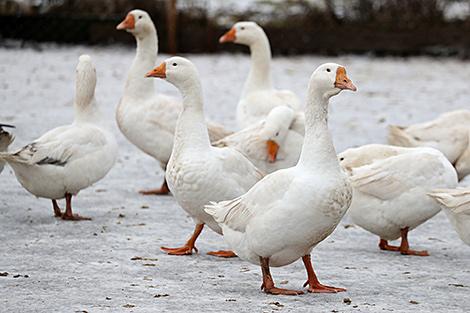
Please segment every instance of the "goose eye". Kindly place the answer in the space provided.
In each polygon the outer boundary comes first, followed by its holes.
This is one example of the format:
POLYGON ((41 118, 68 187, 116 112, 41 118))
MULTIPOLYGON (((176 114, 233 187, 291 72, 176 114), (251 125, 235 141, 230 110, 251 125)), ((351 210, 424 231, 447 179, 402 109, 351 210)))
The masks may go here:
POLYGON ((174 63, 171 65, 176 66, 177 66, 177 63, 174 63))
POLYGON ((331 72, 331 71, 328 67, 326 70, 327 72, 331 72))
POLYGON ((243 30, 246 28, 244 27, 239 28, 242 30, 243 30))
POLYGON ((340 161, 343 161, 344 159, 344 157, 342 157, 341 156, 340 161))
POLYGON ((141 19, 142 19, 142 15, 139 15, 138 18, 141 19))
POLYGON ((279 134, 279 132, 276 132, 275 136, 278 136, 279 134))

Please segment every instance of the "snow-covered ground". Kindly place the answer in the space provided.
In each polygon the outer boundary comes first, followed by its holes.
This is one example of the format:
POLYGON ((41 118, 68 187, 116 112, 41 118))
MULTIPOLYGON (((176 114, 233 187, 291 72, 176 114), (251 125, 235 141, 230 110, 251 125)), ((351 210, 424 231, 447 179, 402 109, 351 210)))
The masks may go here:
MULTIPOLYGON (((343 294, 308 294, 296 297, 269 296, 260 291, 261 275, 258 267, 237 259, 225 260, 207 256, 205 252, 225 247, 222 238, 206 230, 198 242, 199 254, 185 257, 167 256, 158 249, 162 245, 175 246, 184 242, 193 230, 193 223, 178 206, 171 196, 157 197, 139 195, 136 190, 159 185, 163 176, 156 162, 139 151, 123 138, 114 123, 114 111, 121 95, 127 71, 134 54, 133 49, 114 47, 44 47, 42 52, 26 49, 0 50, 0 121, 17 125, 15 147, 19 147, 51 128, 71 121, 75 71, 78 55, 89 53, 96 64, 98 75, 97 98, 120 143, 119 161, 105 179, 81 193, 75 202, 76 212, 93 217, 93 221, 67 222, 54 219, 50 201, 33 197, 20 186, 9 168, 0 175, 0 272, 8 272, 7 276, 0 275, 0 312, 330 312, 430 312, 468 312, 470 305, 470 248, 460 241, 442 213, 410 234, 412 247, 429 250, 431 257, 409 257, 377 250, 378 238, 350 224, 347 217, 332 235, 313 251, 314 265, 322 282, 349 289, 343 294)), ((334 57, 305 56, 274 59, 272 72, 276 86, 292 89, 304 98, 308 78, 317 65, 330 60, 343 64, 359 89, 357 93, 345 92, 334 98, 331 105, 330 124, 337 150, 372 142, 385 143, 387 123, 407 124, 426 120, 451 109, 469 108, 470 63, 451 59, 412 58, 408 59, 378 59, 352 56, 334 57)), ((247 55, 188 55, 200 69, 205 95, 207 117, 233 128, 236 103, 249 66, 247 55)), ((287 288, 301 288, 306 276, 301 261, 273 271, 275 282, 287 288)), ((165 81, 155 81, 159 90, 176 95, 176 90, 165 81)))

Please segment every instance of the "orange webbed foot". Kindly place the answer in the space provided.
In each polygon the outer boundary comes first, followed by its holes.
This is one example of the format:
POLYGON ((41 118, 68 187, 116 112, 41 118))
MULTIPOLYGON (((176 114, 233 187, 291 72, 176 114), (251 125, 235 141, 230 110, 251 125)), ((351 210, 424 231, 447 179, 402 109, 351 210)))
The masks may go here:
POLYGON ((218 251, 211 251, 206 254, 214 256, 218 257, 227 258, 237 257, 237 256, 233 251, 227 250, 220 250, 218 251))
POLYGON ((299 290, 294 290, 279 288, 272 286, 274 287, 266 288, 264 285, 260 288, 265 291, 264 292, 268 294, 279 295, 291 295, 293 296, 300 295, 304 294, 304 292, 299 290))
POLYGON ((419 251, 415 250, 411 250, 410 249, 401 251, 399 252, 403 255, 421 256, 429 256, 429 253, 425 250, 419 251))
POLYGON ((347 289, 335 287, 323 285, 320 283, 309 283, 309 281, 306 281, 303 286, 305 287, 308 285, 309 285, 308 292, 313 293, 332 293, 345 292, 346 290, 347 289))
POLYGON ((186 245, 178 248, 175 248, 161 247, 161 250, 165 252, 170 255, 192 255, 192 251, 194 250, 197 254, 198 250, 195 246, 190 246, 186 245))
POLYGON ((77 214, 75 214, 69 215, 64 213, 63 215, 62 213, 61 219, 64 220, 73 221, 77 221, 92 220, 92 218, 88 217, 81 216, 77 214))

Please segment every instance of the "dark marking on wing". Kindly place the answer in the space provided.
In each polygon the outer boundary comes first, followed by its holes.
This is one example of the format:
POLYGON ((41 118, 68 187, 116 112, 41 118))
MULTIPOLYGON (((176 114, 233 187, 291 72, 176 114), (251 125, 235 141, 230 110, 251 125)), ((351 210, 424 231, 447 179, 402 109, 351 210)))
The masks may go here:
POLYGON ((40 165, 51 165, 62 166, 62 167, 66 165, 67 163, 67 161, 63 161, 47 157, 46 157, 35 164, 40 165))

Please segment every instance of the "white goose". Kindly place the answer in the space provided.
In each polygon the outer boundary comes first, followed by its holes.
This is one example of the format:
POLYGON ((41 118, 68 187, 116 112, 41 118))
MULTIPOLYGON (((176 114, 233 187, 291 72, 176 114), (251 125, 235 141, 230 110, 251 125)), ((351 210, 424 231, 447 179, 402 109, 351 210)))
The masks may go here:
POLYGON ((90 219, 72 214, 72 196, 103 178, 114 165, 117 154, 117 144, 112 133, 103 127, 101 116, 98 110, 94 96, 96 81, 96 72, 90 57, 86 55, 81 55, 76 70, 76 93, 74 103, 75 119, 72 124, 55 128, 49 131, 39 138, 17 151, 10 153, 0 153, 0 158, 7 162, 13 169, 18 180, 24 188, 37 197, 47 198, 52 200, 55 216, 67 220, 73 220, 90 219), (62 214, 56 200, 66 197, 66 212, 62 214))
POLYGON ((272 109, 272 110, 265 119, 245 129, 228 136, 214 143, 213 146, 224 147, 231 147, 236 149, 243 153, 256 167, 265 173, 270 173, 280 169, 294 166, 298 162, 303 142, 303 136, 291 128, 295 118, 295 114, 293 110, 286 106, 279 106, 272 109))
POLYGON ((270 266, 284 266, 302 258, 308 274, 308 292, 338 292, 346 289, 325 286, 320 284, 313 269, 310 258, 310 254, 313 248, 333 232, 351 203, 352 191, 347 178, 339 165, 327 123, 329 98, 338 94, 342 89, 357 90, 347 77, 344 67, 329 62, 317 68, 312 75, 309 83, 305 116, 305 138, 299 162, 296 166, 278 171, 268 175, 242 196, 233 200, 216 203, 206 206, 206 211, 213 216, 222 228, 225 240, 238 256, 255 264, 261 265, 263 277, 262 287, 266 293, 294 295, 301 294, 301 291, 276 288, 270 273, 270 266))
MULTIPOLYGON (((249 74, 244 86, 242 94, 237 107, 237 121, 240 128, 245 128, 265 118, 274 107, 281 105, 285 105, 297 112, 300 108, 300 100, 294 93, 288 90, 277 90, 273 88, 270 71, 271 61, 271 53, 269 41, 263 29, 254 22, 238 22, 225 34, 219 39, 219 43, 232 42, 249 46, 251 54, 251 66, 249 74)), ((304 125, 299 125, 299 131, 302 135, 304 131, 304 125)))
MULTIPOLYGON (((154 67, 158 51, 158 41, 156 28, 147 12, 140 10, 131 10, 126 17, 116 28, 130 32, 135 37, 137 44, 136 55, 129 72, 123 96, 117 108, 116 117, 117 123, 121 131, 128 140, 144 152, 159 161, 161 168, 165 170, 171 154, 173 143, 173 138, 178 115, 182 108, 181 101, 162 94, 156 94, 153 81, 145 78, 145 75, 149 69, 154 67)), ((226 131, 219 125, 211 123, 209 127, 210 138, 215 141, 222 138, 231 133, 226 131)), ((143 194, 167 194, 169 190, 165 180, 160 188, 140 191, 143 194)))
POLYGON ((434 216, 440 211, 440 207, 426 194, 435 188, 451 188, 457 186, 457 175, 453 167, 441 152, 432 148, 408 148, 376 144, 371 144, 347 150, 339 154, 340 164, 349 173, 354 192, 353 199, 349 212, 354 223, 380 237, 379 248, 383 250, 398 251, 402 254, 409 255, 428 256, 427 251, 417 251, 409 249, 408 238, 408 232, 434 216), (397 247, 388 244, 388 240, 395 240, 401 237, 401 245, 397 247))
MULTIPOLYGON (((204 206, 211 201, 218 201, 239 196, 244 193, 263 177, 262 173, 242 154, 235 149, 212 147, 209 139, 208 132, 203 112, 203 102, 201 85, 196 67, 187 59, 179 57, 173 57, 166 60, 159 66, 147 74, 148 77, 157 77, 165 79, 179 89, 183 97, 183 109, 178 119, 175 133, 174 146, 167 169, 166 176, 169 188, 179 204, 195 220, 196 226, 194 233, 184 246, 180 248, 162 248, 165 252, 175 255, 184 255, 191 254, 193 249, 197 251, 195 247, 195 242, 205 224, 220 235, 221 229, 211 216, 204 211, 204 206)), ((235 255, 230 251, 209 252, 215 256, 229 257, 235 255)))
POLYGON ((433 198, 440 204, 454 228, 463 242, 470 246, 470 174, 465 179, 461 180, 457 189, 437 189, 432 191, 429 195, 433 198))
POLYGON ((470 110, 458 110, 443 114, 434 120, 405 127, 391 125, 389 128, 389 144, 408 147, 430 147, 435 148, 442 152, 456 168, 460 179, 470 174, 470 110))
MULTIPOLYGON (((16 126, 5 124, 0 124, 0 152, 6 152, 8 149, 9 145, 13 142, 14 138, 14 136, 2 128, 13 128, 16 126)), ((5 163, 4 161, 0 160, 0 173, 2 172, 4 167, 5 163)))

